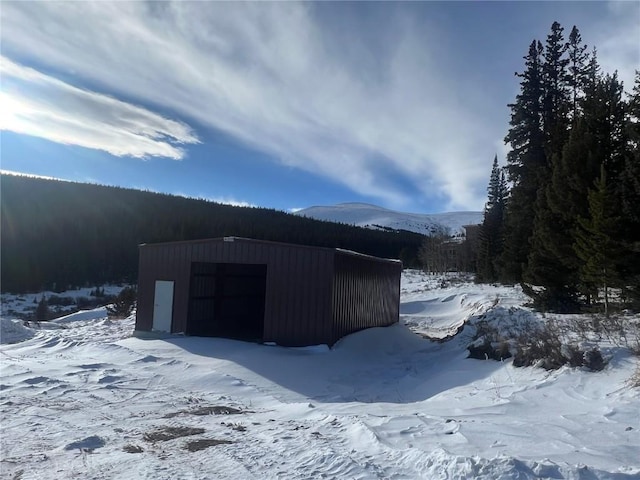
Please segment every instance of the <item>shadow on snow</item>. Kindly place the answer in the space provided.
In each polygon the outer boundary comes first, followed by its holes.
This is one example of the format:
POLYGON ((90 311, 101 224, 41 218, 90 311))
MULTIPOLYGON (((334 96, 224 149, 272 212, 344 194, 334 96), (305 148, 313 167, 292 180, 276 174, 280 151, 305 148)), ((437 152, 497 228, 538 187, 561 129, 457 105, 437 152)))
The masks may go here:
POLYGON ((203 337, 169 337, 165 341, 189 353, 218 360, 211 362, 212 373, 230 375, 250 384, 259 385, 260 390, 269 389, 268 382, 297 393, 309 400, 326 403, 337 402, 365 402, 409 403, 423 401, 455 388, 488 377, 501 366, 499 362, 468 359, 464 341, 459 336, 443 343, 427 340, 412 332, 405 325, 398 324, 388 327, 367 329, 348 336, 336 343, 332 349, 313 347, 292 348, 251 343, 221 338, 203 337), (259 378, 241 370, 238 366, 250 371, 259 378))

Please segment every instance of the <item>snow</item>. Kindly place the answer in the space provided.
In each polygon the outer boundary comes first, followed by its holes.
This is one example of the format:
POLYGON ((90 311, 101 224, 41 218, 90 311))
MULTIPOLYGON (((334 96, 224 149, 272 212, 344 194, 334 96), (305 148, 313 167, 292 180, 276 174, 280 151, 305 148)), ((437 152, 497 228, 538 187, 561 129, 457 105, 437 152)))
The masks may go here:
POLYGON ((53 323, 62 324, 73 322, 92 320, 96 318, 102 318, 107 317, 107 311, 106 307, 99 307, 94 309, 75 312, 52 320, 53 323))
POLYGON ((0 320, 1 324, 0 325, 1 329, 0 340, 1 344, 8 343, 17 343, 32 338, 36 333, 31 329, 26 327, 21 320, 11 319, 2 317, 0 320))
POLYGON ((463 225, 481 224, 483 216, 483 212, 452 212, 436 214, 420 214, 399 212, 364 203, 343 203, 332 206, 315 206, 297 211, 295 214, 321 220, 330 221, 371 228, 387 228, 411 231, 422 234, 431 234, 437 231, 441 227, 448 229, 452 235, 463 233, 463 225))
MULTIPOLYGON (((75 302, 82 301, 100 301, 90 293, 96 288, 88 287, 59 292, 46 291, 35 293, 30 293, 19 295, 3 295, 1 306, 1 316, 6 317, 20 315, 28 317, 33 315, 38 303, 43 297, 49 301, 53 298, 64 299, 71 301, 69 305, 49 305, 50 310, 55 314, 61 315, 77 309, 75 302)), ((106 296, 117 296, 126 285, 105 285, 100 287, 106 296)))
POLYGON ((509 322, 522 318, 543 320, 524 306, 525 296, 515 287, 477 285, 464 281, 434 279, 413 270, 403 273, 401 323, 390 327, 369 329, 343 338, 331 349, 323 345, 301 348, 289 348, 216 338, 173 336, 162 339, 133 338, 134 318, 108 320, 103 309, 82 312, 54 322, 58 328, 29 328, 11 319, 2 318, 0 402, 0 477, 31 479, 70 478, 101 479, 261 479, 265 478, 434 479, 454 478, 505 479, 640 479, 640 390, 630 388, 627 383, 639 360, 626 349, 609 347, 610 362, 602 372, 565 368, 551 372, 536 368, 516 368, 509 362, 466 359, 474 323, 483 318, 507 328, 509 322), (445 341, 428 339, 424 336, 443 338, 460 329, 461 333, 445 341), (4 342, 9 334, 17 343, 4 342))

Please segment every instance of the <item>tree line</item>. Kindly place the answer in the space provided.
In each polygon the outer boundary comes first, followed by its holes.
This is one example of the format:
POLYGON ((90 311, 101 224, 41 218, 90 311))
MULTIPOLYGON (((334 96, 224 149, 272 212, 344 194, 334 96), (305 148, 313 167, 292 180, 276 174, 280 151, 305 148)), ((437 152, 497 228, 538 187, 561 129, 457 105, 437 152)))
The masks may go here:
POLYGON ((138 244, 147 243, 233 236, 326 247, 338 247, 386 258, 399 258, 408 266, 415 265, 422 236, 413 232, 372 230, 302 217, 271 209, 229 206, 209 201, 121 188, 2 174, 0 178, 1 210, 0 240, 2 248, 1 263, 1 291, 16 293, 45 290, 62 291, 70 287, 119 282, 133 283, 137 281, 138 244))
POLYGON ((524 71, 515 74, 520 78, 520 90, 510 108, 510 127, 504 141, 510 147, 505 167, 499 168, 496 156, 491 172, 477 255, 477 282, 521 283, 538 308, 550 311, 575 311, 598 300, 607 311, 612 289, 628 304, 640 303, 640 142, 640 72, 636 72, 634 87, 626 94, 617 73, 602 73, 595 48, 589 49, 583 42, 578 28, 574 26, 565 41, 563 26, 554 22, 544 44, 536 39, 532 42, 524 59, 524 71))

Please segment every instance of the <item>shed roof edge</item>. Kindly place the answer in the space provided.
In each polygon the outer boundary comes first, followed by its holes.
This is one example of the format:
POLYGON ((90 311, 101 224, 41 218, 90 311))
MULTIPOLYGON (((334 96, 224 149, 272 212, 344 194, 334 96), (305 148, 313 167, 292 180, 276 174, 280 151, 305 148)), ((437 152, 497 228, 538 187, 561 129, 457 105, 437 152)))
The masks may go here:
POLYGON ((252 243, 308 249, 328 251, 335 253, 343 254, 365 258, 368 258, 373 260, 397 263, 402 263, 401 260, 384 258, 358 252, 337 247, 325 247, 301 244, 254 239, 243 237, 229 236, 219 237, 199 239, 175 241, 151 243, 143 243, 138 245, 139 248, 158 247, 177 245, 183 245, 200 243, 221 242, 229 242, 231 243, 236 241, 252 243))

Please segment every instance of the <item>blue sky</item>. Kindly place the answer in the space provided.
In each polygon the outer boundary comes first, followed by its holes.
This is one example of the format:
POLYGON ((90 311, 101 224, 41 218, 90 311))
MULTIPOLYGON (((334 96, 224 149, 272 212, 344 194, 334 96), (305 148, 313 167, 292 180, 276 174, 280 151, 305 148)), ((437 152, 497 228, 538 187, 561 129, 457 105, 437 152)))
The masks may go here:
POLYGON ((2 169, 77 181, 116 185, 284 210, 345 202, 367 202, 398 210, 426 213, 482 209, 494 154, 503 162, 510 103, 519 89, 514 72, 522 70, 527 47, 534 38, 544 41, 554 20, 565 26, 565 39, 576 24, 586 45, 596 46, 603 71, 617 71, 630 89, 634 70, 640 67, 640 2, 470 2, 279 2, 275 3, 207 2, 3 2, 0 11, 1 64, 0 115, 2 169))

